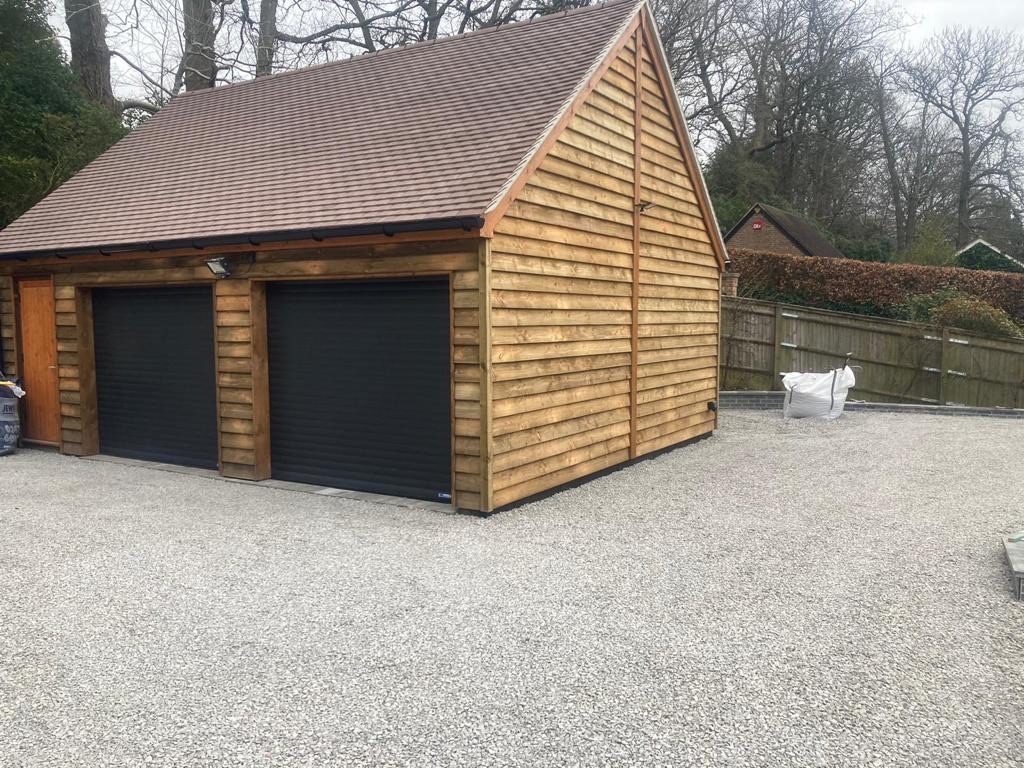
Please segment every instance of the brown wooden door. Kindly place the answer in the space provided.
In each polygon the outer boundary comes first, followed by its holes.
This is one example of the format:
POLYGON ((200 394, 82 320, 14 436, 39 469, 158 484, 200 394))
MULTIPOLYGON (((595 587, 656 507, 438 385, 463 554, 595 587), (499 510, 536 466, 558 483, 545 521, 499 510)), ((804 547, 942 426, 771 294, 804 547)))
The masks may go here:
POLYGON ((20 347, 22 365, 19 373, 27 393, 23 400, 23 437, 27 440, 57 445, 60 438, 60 426, 54 294, 51 278, 20 278, 17 283, 19 311, 20 347))

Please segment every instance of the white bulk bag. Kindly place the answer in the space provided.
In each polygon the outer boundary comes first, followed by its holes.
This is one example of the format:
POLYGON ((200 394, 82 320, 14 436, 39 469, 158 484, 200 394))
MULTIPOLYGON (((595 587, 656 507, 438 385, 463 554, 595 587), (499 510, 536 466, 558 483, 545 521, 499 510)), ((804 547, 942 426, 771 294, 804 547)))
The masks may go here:
POLYGON ((784 418, 796 418, 816 417, 827 419, 836 419, 842 414, 849 389, 855 385, 855 376, 850 366, 824 373, 807 373, 791 372, 783 375, 782 382, 787 392, 784 402, 784 418))

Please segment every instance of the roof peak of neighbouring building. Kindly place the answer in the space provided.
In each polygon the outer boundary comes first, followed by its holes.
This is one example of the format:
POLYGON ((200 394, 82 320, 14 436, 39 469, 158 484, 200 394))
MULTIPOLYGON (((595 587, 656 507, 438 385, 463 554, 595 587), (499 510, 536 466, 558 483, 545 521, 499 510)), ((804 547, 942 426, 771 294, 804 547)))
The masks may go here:
POLYGON ((338 230, 350 234, 428 228, 473 228, 518 172, 645 5, 644 0, 612 0, 606 3, 275 75, 178 97, 0 233, 0 253, 10 257, 219 244, 229 239, 298 239, 338 230))
POLYGON ((727 241, 757 212, 761 211, 801 249, 808 255, 833 258, 846 258, 807 217, 766 203, 758 202, 751 207, 727 233, 725 237, 727 241))

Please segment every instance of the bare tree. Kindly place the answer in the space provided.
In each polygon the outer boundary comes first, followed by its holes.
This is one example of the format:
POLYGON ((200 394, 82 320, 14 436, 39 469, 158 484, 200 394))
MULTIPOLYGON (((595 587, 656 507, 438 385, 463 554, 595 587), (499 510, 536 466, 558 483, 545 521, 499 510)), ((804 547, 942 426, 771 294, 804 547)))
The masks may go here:
POLYGON ((1007 162, 1019 138, 1010 127, 1011 119, 1024 117, 1024 42, 1017 36, 992 30, 979 31, 951 27, 929 40, 919 51, 907 71, 906 84, 910 91, 941 114, 955 127, 958 143, 956 150, 958 162, 956 189, 956 244, 963 247, 975 233, 972 221, 981 192, 993 189, 1008 189, 1013 171, 1007 162))
POLYGON ((956 176, 953 158, 955 151, 955 137, 932 107, 900 89, 899 84, 905 73, 905 62, 901 56, 881 56, 875 71, 875 109, 885 166, 886 185, 891 203, 897 252, 905 252, 915 240, 919 223, 928 215, 939 216, 951 210, 952 196, 950 191, 956 176))
POLYGON ((686 110, 687 121, 700 142, 706 135, 710 142, 738 146, 743 140, 744 103, 749 70, 743 57, 744 39, 740 22, 747 0, 653 0, 652 9, 657 21, 673 77, 686 110))

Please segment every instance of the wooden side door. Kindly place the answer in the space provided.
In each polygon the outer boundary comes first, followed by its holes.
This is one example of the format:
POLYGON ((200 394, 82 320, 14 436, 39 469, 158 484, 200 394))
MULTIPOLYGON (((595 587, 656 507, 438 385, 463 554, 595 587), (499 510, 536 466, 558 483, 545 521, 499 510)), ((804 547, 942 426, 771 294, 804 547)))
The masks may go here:
POLYGON ((23 399, 23 438, 29 441, 58 446, 60 438, 60 423, 54 290, 51 278, 47 277, 19 278, 17 282, 18 314, 21 363, 19 371, 27 394, 23 399))

